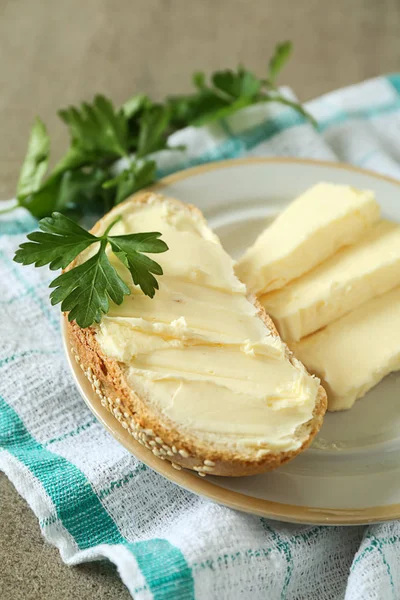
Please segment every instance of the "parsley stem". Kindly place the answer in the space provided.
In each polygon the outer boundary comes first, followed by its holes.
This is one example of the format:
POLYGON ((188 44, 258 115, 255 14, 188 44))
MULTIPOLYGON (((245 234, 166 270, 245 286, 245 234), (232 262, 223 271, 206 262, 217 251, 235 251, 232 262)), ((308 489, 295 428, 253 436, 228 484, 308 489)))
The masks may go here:
POLYGON ((278 93, 271 97, 271 101, 279 102, 279 103, 294 109, 310 122, 313 127, 318 130, 318 124, 314 117, 299 104, 290 100, 278 93))
POLYGON ((0 215, 5 214, 11 212, 16 209, 19 205, 18 201, 17 203, 11 206, 4 209, 0 209, 0 215))
POLYGON ((122 215, 118 215, 111 223, 107 228, 104 233, 102 237, 102 239, 106 239, 110 231, 114 225, 122 219, 122 215))

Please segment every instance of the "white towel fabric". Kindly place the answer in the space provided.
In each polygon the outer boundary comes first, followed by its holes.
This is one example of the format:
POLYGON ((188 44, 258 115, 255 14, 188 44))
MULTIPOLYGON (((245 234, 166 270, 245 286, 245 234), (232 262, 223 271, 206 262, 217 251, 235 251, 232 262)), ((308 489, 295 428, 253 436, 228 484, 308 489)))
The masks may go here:
MULTIPOLYGON (((322 527, 288 525, 237 512, 184 491, 144 466, 119 445, 97 422, 82 401, 69 373, 61 344, 58 307, 50 307, 47 288, 51 275, 46 269, 24 268, 11 261, 16 247, 36 224, 22 209, 0 219, 0 465, 38 517, 45 540, 59 548, 63 560, 70 565, 106 557, 116 564, 121 576, 135 600, 283 600, 373 600, 400 599, 400 527, 398 522, 364 527, 322 527)), ((172 135, 171 144, 186 144, 186 152, 160 153, 158 160, 161 175, 199 163, 246 155, 287 155, 345 161, 400 178, 400 75, 379 78, 318 98, 306 106, 321 124, 319 133, 290 109, 270 104, 251 107, 218 124, 200 129, 188 128, 172 135)))

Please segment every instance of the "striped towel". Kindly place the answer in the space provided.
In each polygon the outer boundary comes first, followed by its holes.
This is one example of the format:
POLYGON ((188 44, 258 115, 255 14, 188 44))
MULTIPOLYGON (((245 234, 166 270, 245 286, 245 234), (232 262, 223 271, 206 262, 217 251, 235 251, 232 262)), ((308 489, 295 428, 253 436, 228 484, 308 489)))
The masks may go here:
MULTIPOLYGON (((22 268, 11 260, 16 247, 37 224, 23 209, 0 219, 0 466, 35 512, 45 539, 58 548, 64 561, 70 565, 106 557, 116 564, 121 577, 135 600, 169 600, 304 599, 391 600, 400 599, 400 525, 396 522, 366 527, 317 527, 282 524, 219 506, 175 486, 135 459, 102 428, 83 403, 69 373, 61 344, 59 307, 52 308, 48 301, 49 272, 45 269, 22 268)), ((400 74, 368 81, 318 98, 306 106, 320 123, 319 133, 292 110, 269 104, 250 107, 220 123, 200 129, 188 128, 172 135, 170 145, 186 144, 186 152, 158 153, 159 176, 197 164, 239 156, 286 155, 345 161, 400 178, 400 74)))

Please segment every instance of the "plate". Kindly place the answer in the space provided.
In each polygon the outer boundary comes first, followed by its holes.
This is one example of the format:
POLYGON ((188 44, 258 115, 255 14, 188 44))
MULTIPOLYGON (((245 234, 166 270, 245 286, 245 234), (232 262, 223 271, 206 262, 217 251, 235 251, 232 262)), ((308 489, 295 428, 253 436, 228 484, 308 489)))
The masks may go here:
MULTIPOLYGON (((388 376, 349 411, 327 414, 322 428, 312 447, 276 471, 250 477, 235 478, 208 476, 204 479, 189 471, 177 471, 166 461, 162 461, 134 440, 114 417, 103 406, 71 356, 64 322, 63 334, 69 362, 77 384, 88 406, 114 437, 139 459, 165 477, 193 492, 235 509, 289 522, 334 525, 362 524, 400 518, 400 373, 388 376)), ((342 164, 278 158, 250 158, 209 164, 177 173, 158 182, 152 189, 198 206, 204 214, 225 248, 234 258, 238 258, 272 218, 305 189, 320 181, 346 184, 374 190, 385 217, 400 221, 400 183, 389 178, 342 164)))

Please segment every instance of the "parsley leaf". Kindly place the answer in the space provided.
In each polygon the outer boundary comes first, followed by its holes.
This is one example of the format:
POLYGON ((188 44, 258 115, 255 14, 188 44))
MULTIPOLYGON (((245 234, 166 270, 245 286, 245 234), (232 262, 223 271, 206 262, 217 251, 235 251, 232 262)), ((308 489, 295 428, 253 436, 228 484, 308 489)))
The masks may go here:
POLYGON ((39 227, 41 231, 35 231, 27 236, 28 241, 21 244, 15 255, 14 261, 26 265, 33 264, 38 267, 48 264, 51 270, 56 270, 61 268, 65 268, 84 250, 97 240, 97 238, 82 228, 73 221, 59 213, 55 213, 50 217, 44 218, 39 223, 39 227))
POLYGON ((184 127, 189 124, 197 127, 223 119, 250 105, 266 102, 277 102, 289 106, 316 125, 315 121, 304 109, 300 104, 288 100, 278 93, 275 87, 275 80, 278 73, 290 56, 292 47, 289 41, 277 46, 275 53, 270 62, 269 71, 269 79, 259 79, 250 71, 240 65, 236 71, 230 70, 218 71, 211 76, 211 83, 207 84, 205 75, 201 72, 196 73, 193 78, 193 82, 197 90, 193 95, 175 96, 168 98, 167 102, 171 110, 171 124, 176 128, 184 127))
POLYGON ((217 112, 229 108, 230 104, 228 100, 220 97, 212 91, 208 89, 204 89, 201 93, 197 94, 181 96, 170 96, 167 101, 171 111, 171 122, 175 130, 190 125, 199 126, 204 123, 213 121, 217 112))
POLYGON ((251 98, 258 94, 261 88, 261 81, 252 73, 241 68, 239 68, 237 73, 230 70, 223 71, 215 73, 212 77, 212 81, 215 87, 216 88, 224 92, 233 99, 237 99, 242 97, 251 98))
POLYGON ((141 158, 146 155, 160 150, 166 148, 167 138, 166 134, 171 116, 170 110, 168 106, 158 105, 153 105, 144 112, 142 116, 138 140, 137 153, 137 157, 141 158))
POLYGON ((133 118, 144 108, 151 106, 151 102, 147 95, 139 94, 132 97, 123 104, 122 109, 125 116, 128 120, 133 118))
POLYGON ((54 289, 50 296, 52 306, 61 302, 61 311, 68 311, 68 321, 76 321, 81 328, 89 327, 94 323, 100 322, 102 315, 108 312, 110 299, 117 304, 121 304, 124 296, 130 294, 129 288, 119 276, 109 261, 105 251, 107 242, 102 240, 98 252, 86 262, 63 274, 56 278, 50 285, 54 289))
POLYGON ((151 274, 162 275, 163 271, 160 265, 141 253, 158 253, 163 252, 167 249, 165 242, 157 238, 162 234, 156 233, 140 233, 121 236, 110 236, 109 240, 114 253, 130 271, 134 283, 142 289, 143 293, 152 298, 159 287, 156 278, 151 274))
POLYGON ((146 295, 153 297, 159 285, 153 274, 162 275, 163 271, 160 265, 148 257, 143 253, 162 253, 169 249, 164 241, 160 240, 161 233, 151 232, 110 237, 109 232, 120 216, 114 220, 102 236, 96 236, 88 232, 73 221, 60 213, 53 213, 51 217, 45 218, 39 222, 40 231, 34 232, 28 235, 29 242, 23 243, 16 252, 14 260, 23 265, 35 264, 36 267, 47 265, 53 270, 66 267, 84 250, 95 244, 99 244, 98 250, 91 258, 63 273, 50 283, 50 287, 55 288, 50 295, 52 305, 61 303, 61 309, 68 312, 68 320, 75 320, 80 327, 85 328, 100 321, 103 314, 108 313, 110 300, 117 304, 121 304, 125 295, 130 295, 130 288, 110 262, 105 248, 110 244, 113 252, 129 270, 134 284, 139 286, 146 295))
POLYGON ((201 91, 201 90, 205 89, 206 85, 205 86, 206 77, 204 72, 195 72, 192 78, 193 83, 197 89, 201 91))
POLYGON ((122 109, 117 111, 110 100, 101 95, 97 95, 92 104, 83 103, 79 109, 72 107, 59 111, 59 116, 68 126, 73 144, 79 149, 92 155, 123 157, 128 155, 128 135, 127 120, 122 109))
POLYGON ((51 175, 38 191, 21 200, 20 205, 26 208, 37 218, 41 218, 55 211, 60 211, 78 218, 89 213, 103 213, 111 209, 114 203, 109 197, 108 193, 102 188, 102 184, 111 178, 109 170, 94 166, 83 169, 68 169, 51 175))
POLYGON ((212 98, 209 97, 206 102, 200 105, 200 112, 192 119, 191 124, 198 127, 223 119, 243 108, 252 104, 251 99, 244 97, 240 97, 231 103, 224 102, 216 97, 212 98))
POLYGON ((43 184, 37 191, 31 193, 25 197, 19 198, 19 205, 27 209, 34 217, 39 218, 49 215, 56 207, 56 199, 60 182, 58 178, 51 179, 43 184))
POLYGON ((16 192, 17 199, 20 201, 39 189, 42 180, 47 170, 50 151, 50 140, 44 123, 37 117, 32 128, 28 145, 27 153, 21 169, 16 192))
POLYGON ((278 74, 290 57, 292 53, 292 44, 290 41, 286 41, 277 45, 274 54, 269 62, 269 83, 274 86, 276 78, 278 74))
POLYGON ((78 217, 83 215, 82 207, 85 207, 84 214, 93 213, 103 213, 111 209, 114 203, 103 188, 104 182, 108 180, 110 176, 109 170, 103 169, 99 166, 88 170, 68 170, 62 175, 57 193, 55 210, 76 214, 78 217))
POLYGON ((155 161, 149 160, 148 161, 134 162, 129 168, 124 170, 114 178, 104 182, 102 187, 107 190, 116 187, 117 189, 115 200, 115 204, 118 204, 130 195, 154 182, 156 175, 156 165, 155 161))
POLYGON ((76 143, 72 142, 72 143, 66 154, 61 158, 52 171, 50 178, 53 179, 68 170, 75 169, 96 163, 96 153, 90 153, 79 147, 76 143))

